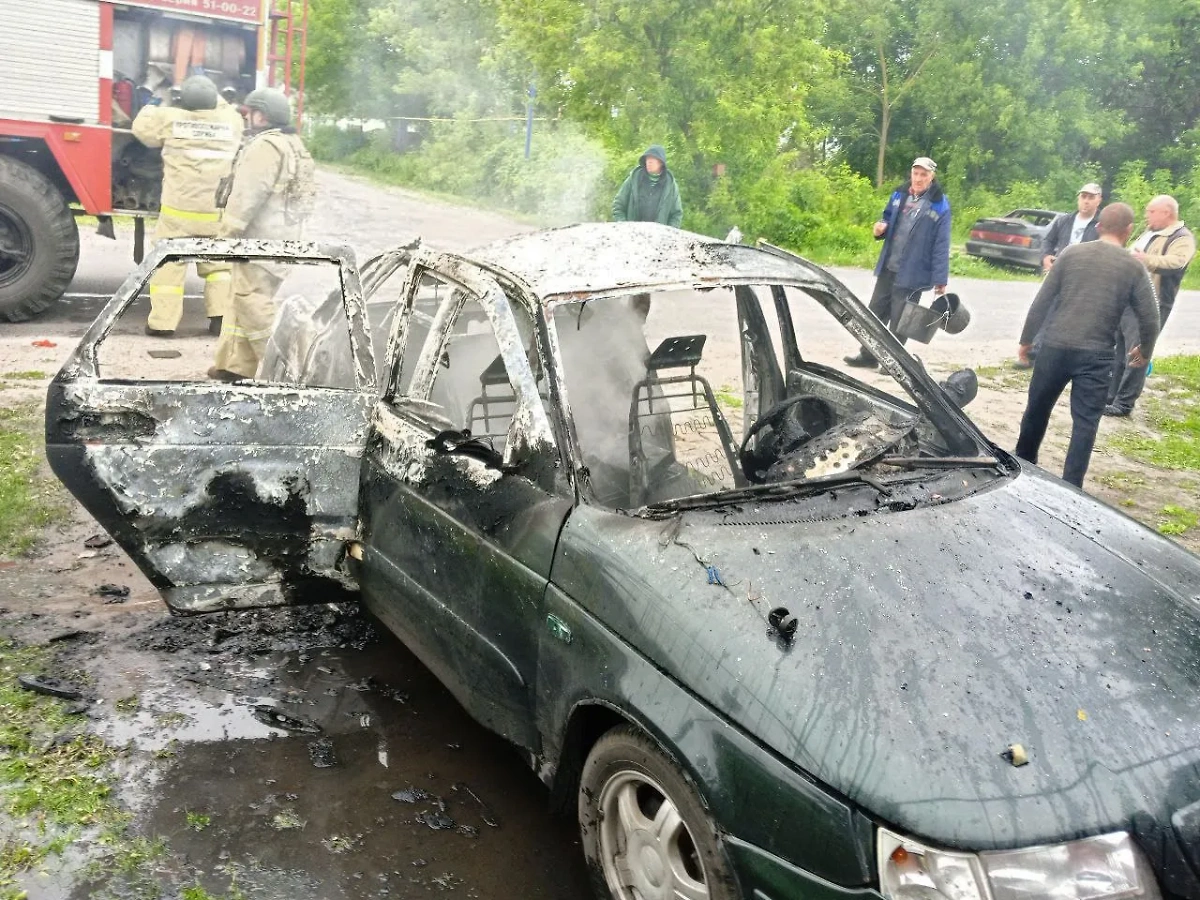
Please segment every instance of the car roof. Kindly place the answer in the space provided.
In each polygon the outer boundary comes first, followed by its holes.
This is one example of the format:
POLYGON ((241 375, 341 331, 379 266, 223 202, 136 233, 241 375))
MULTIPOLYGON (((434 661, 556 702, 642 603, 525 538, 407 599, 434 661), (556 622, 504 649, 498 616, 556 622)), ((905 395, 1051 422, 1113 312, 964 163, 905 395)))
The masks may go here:
POLYGON ((584 295, 623 291, 633 292, 658 286, 691 284, 697 286, 743 283, 799 282, 827 288, 829 277, 819 268, 753 247, 729 243, 656 223, 612 223, 583 224, 524 234, 485 245, 462 255, 468 260, 512 276, 524 283, 544 302, 575 294, 584 295))

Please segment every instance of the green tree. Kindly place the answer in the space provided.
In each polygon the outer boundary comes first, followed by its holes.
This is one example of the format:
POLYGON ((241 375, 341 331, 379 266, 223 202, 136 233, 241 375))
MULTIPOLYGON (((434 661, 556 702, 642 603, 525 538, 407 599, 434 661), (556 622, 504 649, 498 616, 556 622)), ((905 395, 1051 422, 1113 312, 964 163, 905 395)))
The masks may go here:
POLYGON ((393 51, 371 27, 371 13, 378 0, 310 0, 306 68, 306 101, 315 112, 343 116, 377 116, 389 114, 390 106, 385 73, 398 64, 393 51))
POLYGON ((581 122, 628 166, 649 142, 666 144, 669 164, 682 186, 686 221, 692 227, 727 227, 729 223, 712 223, 707 205, 718 179, 718 163, 732 186, 753 184, 783 150, 806 148, 814 133, 806 114, 805 99, 814 85, 829 78, 830 55, 816 40, 823 26, 824 4, 799 0, 717 0, 699 4, 686 0, 660 0, 654 3, 617 0, 494 0, 506 44, 529 58, 537 74, 541 105, 581 122))
POLYGON ((420 103, 433 116, 482 115, 515 111, 520 108, 522 95, 521 78, 510 74, 497 53, 498 38, 494 6, 485 0, 377 0, 371 16, 370 30, 394 51, 395 59, 388 73, 391 92, 399 97, 418 98, 420 103))
POLYGON ((923 72, 939 49, 940 33, 922 21, 921 12, 924 5, 916 0, 840 0, 833 8, 826 40, 840 52, 838 75, 842 90, 832 91, 822 109, 840 129, 839 137, 849 147, 857 144, 860 157, 865 155, 863 144, 873 144, 875 159, 874 179, 876 187, 882 187, 885 180, 887 154, 893 116, 908 93, 919 86, 923 72))

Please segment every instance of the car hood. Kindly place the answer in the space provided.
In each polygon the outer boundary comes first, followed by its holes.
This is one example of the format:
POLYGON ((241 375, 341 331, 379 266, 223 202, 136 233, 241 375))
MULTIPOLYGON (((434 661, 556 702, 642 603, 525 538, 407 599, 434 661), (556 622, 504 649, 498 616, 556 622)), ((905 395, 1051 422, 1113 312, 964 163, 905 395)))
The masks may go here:
POLYGON ((803 501, 754 504, 651 522, 579 509, 564 531, 553 579, 652 661, 770 749, 889 824, 942 845, 978 849, 1031 845, 1127 827, 1132 815, 1147 812, 1166 826, 1172 811, 1200 799, 1200 560, 1140 524, 1037 470, 1028 469, 993 488, 950 503, 856 517, 806 521, 803 501), (799 620, 795 638, 786 643, 768 633, 767 610, 785 606, 799 620), (1001 756, 1009 745, 1022 744, 1031 761, 1017 768, 1001 756))

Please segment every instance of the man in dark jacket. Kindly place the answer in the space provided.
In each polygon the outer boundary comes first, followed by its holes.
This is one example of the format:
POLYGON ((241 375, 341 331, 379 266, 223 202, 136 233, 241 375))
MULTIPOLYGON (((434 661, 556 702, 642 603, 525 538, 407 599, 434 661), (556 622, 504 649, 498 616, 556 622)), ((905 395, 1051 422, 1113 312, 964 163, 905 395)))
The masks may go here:
MULTIPOLYGON (((874 224, 873 235, 884 242, 875 270, 877 279, 869 307, 895 333, 906 302, 919 302, 922 292, 932 287, 938 295, 945 294, 948 280, 951 216, 950 205, 935 177, 936 163, 928 157, 918 157, 912 164, 909 181, 893 192, 880 220, 874 224)), ((847 366, 874 367, 878 361, 864 346, 858 355, 844 358, 847 366)))
MULTIPOLYGON (((1042 261, 1043 273, 1048 273, 1058 255, 1069 246, 1098 240, 1098 212, 1102 196, 1102 187, 1093 181, 1082 186, 1077 195, 1077 214, 1064 213, 1057 216, 1049 229, 1043 242, 1045 251, 1042 261)), ((1042 344, 1042 335, 1038 334, 1034 339, 1026 356, 1018 358, 1013 367, 1019 369, 1030 369, 1042 344)))
POLYGON ((667 169, 665 149, 657 144, 649 147, 639 160, 639 165, 633 169, 620 188, 612 206, 612 220, 617 221, 631 221, 654 222, 679 228, 682 221, 682 207, 679 191, 673 175, 667 169))
POLYGON ((1044 328, 1044 345, 1035 362, 1015 455, 1036 464, 1051 413, 1066 385, 1071 384, 1072 429, 1062 478, 1080 488, 1088 467, 1112 373, 1114 361, 1114 334, 1125 310, 1132 310, 1135 322, 1128 362, 1133 367, 1145 366, 1159 333, 1159 313, 1147 269, 1123 248, 1133 228, 1134 213, 1126 203, 1113 203, 1100 214, 1098 241, 1070 246, 1060 255, 1041 286, 1028 313, 1020 341, 1019 355, 1025 357, 1035 335, 1044 328))
POLYGON ((1098 211, 1102 196, 1102 189, 1099 184, 1093 182, 1084 185, 1077 194, 1077 214, 1063 213, 1056 217, 1044 240, 1045 254, 1042 261, 1044 271, 1048 272, 1058 254, 1068 246, 1075 244, 1093 241, 1098 238, 1098 211))

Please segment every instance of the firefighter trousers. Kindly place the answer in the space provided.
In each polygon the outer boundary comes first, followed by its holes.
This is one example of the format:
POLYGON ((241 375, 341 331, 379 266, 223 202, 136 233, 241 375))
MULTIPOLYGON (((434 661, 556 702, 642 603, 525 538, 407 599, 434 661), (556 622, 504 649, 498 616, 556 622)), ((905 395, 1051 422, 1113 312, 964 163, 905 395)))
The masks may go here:
POLYGON ((277 306, 274 298, 283 279, 281 274, 276 274, 268 267, 252 263, 235 263, 233 267, 231 308, 224 320, 215 358, 215 367, 249 378, 255 378, 268 339, 272 332, 277 306))
MULTIPOLYGON (((158 268, 151 277, 149 285, 151 308, 147 321, 148 328, 165 331, 174 331, 182 318, 184 287, 188 263, 168 263, 158 268)), ((155 242, 169 238, 194 237, 215 237, 220 213, 190 213, 181 210, 168 212, 164 210, 159 217, 154 236, 155 242)), ((230 264, 196 263, 197 272, 204 280, 204 297, 207 317, 223 317, 229 312, 231 291, 231 269, 230 264)))

